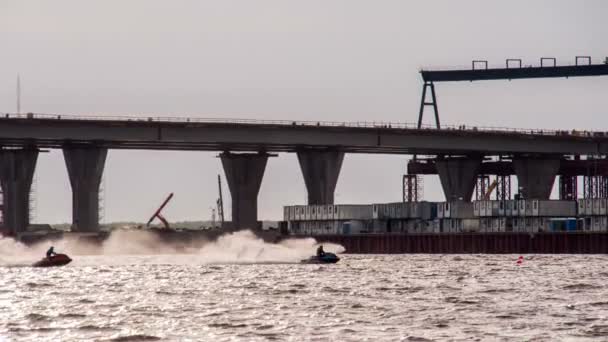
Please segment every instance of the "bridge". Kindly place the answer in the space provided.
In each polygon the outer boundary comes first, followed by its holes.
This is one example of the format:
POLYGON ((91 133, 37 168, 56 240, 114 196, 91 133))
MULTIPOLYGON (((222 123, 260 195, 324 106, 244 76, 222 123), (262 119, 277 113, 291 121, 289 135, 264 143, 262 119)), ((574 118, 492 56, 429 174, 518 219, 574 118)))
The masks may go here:
POLYGON ((99 226, 98 199, 100 182, 109 149, 125 149, 219 151, 232 197, 232 226, 237 227, 257 227, 257 198, 268 158, 280 152, 296 153, 306 185, 309 204, 333 204, 335 189, 345 153, 434 155, 432 165, 417 165, 421 173, 438 173, 447 199, 470 200, 477 176, 482 169, 492 167, 484 158, 498 156, 510 158, 508 170, 517 175, 527 198, 548 198, 555 178, 566 156, 603 155, 608 154, 608 132, 593 132, 469 127, 463 126, 437 128, 403 123, 271 121, 160 117, 70 116, 32 113, 23 115, 3 114, 0 118, 0 180, 4 195, 4 223, 14 234, 23 231, 29 223, 29 192, 38 154, 41 149, 62 149, 73 193, 73 230, 94 232, 99 226))

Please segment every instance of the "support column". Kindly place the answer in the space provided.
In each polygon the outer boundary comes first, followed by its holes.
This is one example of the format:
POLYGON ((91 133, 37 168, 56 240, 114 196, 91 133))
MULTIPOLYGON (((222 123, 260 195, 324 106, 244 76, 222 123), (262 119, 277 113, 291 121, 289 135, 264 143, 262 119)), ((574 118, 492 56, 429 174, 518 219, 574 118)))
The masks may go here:
POLYGON ((220 156, 225 173, 227 182, 231 193, 232 205, 232 229, 255 229, 259 227, 257 212, 257 198, 263 177, 269 154, 264 153, 254 154, 238 154, 224 152, 220 156))
POLYGON ((23 150, 4 150, 0 151, 0 183, 2 187, 3 195, 3 215, 4 227, 10 234, 15 235, 25 231, 29 223, 29 201, 30 191, 38 154, 38 150, 23 150))
POLYGON ((440 179, 443 190, 447 201, 454 201, 461 200, 467 202, 471 200, 475 185, 477 176, 481 165, 481 158, 461 158, 437 159, 435 163, 440 179))
POLYGON ((518 179, 518 185, 520 192, 524 199, 539 199, 546 200, 550 198, 555 178, 559 170, 560 162, 560 158, 515 158, 513 161, 513 166, 518 179))
POLYGON ((297 152, 299 162, 304 178, 308 194, 308 205, 334 204, 334 194, 339 175, 344 157, 344 152, 307 150, 297 152))
POLYGON ((72 231, 98 231, 99 227, 99 189, 105 164, 107 153, 107 149, 103 148, 87 147, 70 147, 62 149, 64 156, 72 189, 72 231))

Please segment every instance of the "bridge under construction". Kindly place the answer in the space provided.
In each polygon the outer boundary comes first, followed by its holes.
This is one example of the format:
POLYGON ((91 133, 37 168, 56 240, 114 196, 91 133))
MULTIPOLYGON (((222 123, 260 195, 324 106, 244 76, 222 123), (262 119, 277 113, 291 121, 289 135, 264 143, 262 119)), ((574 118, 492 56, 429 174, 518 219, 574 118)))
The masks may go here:
POLYGON ((24 231, 29 223, 29 194, 38 154, 46 149, 62 149, 73 193, 73 231, 97 231, 99 227, 99 188, 108 151, 113 149, 203 151, 218 151, 224 169, 232 200, 232 228, 254 228, 259 226, 257 215, 257 198, 268 159, 282 153, 296 153, 307 189, 309 206, 334 204, 334 194, 345 154, 353 153, 414 155, 404 179, 404 201, 417 201, 416 178, 426 174, 438 174, 447 201, 471 201, 476 188, 487 184, 487 175, 502 177, 497 193, 505 200, 510 199, 512 191, 506 189, 505 181, 515 174, 518 180, 517 197, 544 200, 549 199, 555 180, 559 175, 564 199, 576 199, 577 177, 586 177, 593 184, 590 196, 608 195, 601 187, 608 186, 608 164, 605 157, 608 153, 608 132, 539 129, 529 130, 440 125, 435 83, 441 82, 548 77, 608 76, 608 64, 592 64, 589 58, 577 57, 574 66, 557 66, 554 60, 543 58, 539 67, 522 67, 521 60, 507 60, 504 68, 488 69, 486 61, 474 61, 470 70, 422 70, 423 90, 418 122, 414 124, 371 122, 318 122, 237 120, 190 118, 79 116, 48 114, 5 114, 0 117, 0 180, 3 191, 3 226, 15 235, 24 231), (435 125, 427 126, 422 123, 424 111, 429 105, 434 111, 435 125))

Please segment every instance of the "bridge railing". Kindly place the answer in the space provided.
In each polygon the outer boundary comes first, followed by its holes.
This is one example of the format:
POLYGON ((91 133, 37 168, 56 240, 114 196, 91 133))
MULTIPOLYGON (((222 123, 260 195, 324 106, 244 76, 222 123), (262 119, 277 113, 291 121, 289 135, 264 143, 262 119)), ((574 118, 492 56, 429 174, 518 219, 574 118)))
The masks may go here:
MULTIPOLYGON (((328 127, 369 128, 403 129, 414 130, 418 129, 417 123, 397 122, 365 121, 344 122, 334 121, 269 120, 221 118, 201 118, 170 116, 155 117, 151 116, 111 116, 89 115, 72 115, 37 113, 18 114, 12 113, 0 113, 0 118, 7 119, 70 120, 97 121, 147 122, 170 123, 214 123, 248 125, 264 125, 328 127)), ((421 130, 462 131, 464 133, 475 132, 549 136, 608 137, 608 132, 580 130, 531 129, 484 126, 450 125, 442 125, 441 130, 431 125, 422 125, 421 130)))

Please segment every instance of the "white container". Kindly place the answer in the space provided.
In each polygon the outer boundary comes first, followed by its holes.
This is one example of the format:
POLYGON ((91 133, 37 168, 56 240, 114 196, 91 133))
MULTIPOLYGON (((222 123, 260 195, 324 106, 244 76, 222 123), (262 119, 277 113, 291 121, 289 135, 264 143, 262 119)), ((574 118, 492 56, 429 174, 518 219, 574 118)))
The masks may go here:
POLYGON ((487 217, 485 217, 479 219, 479 229, 478 231, 482 232, 491 233, 492 231, 492 219, 487 217))
POLYGON ((499 223, 498 232, 506 232, 507 221, 508 219, 503 217, 499 219, 499 223))
POLYGON ((451 202, 450 205, 451 210, 450 211, 450 217, 452 218, 469 219, 474 217, 473 212, 473 203, 467 202, 458 201, 456 202, 451 202))
POLYGON ((593 219, 592 220, 593 226, 592 231, 598 232, 602 230, 601 228, 601 224, 602 222, 601 217, 595 216, 591 218, 593 219))
POLYGON ((593 215, 600 215, 600 199, 593 199, 592 202, 592 211, 593 215))
POLYGON ((489 215, 488 207, 489 205, 488 201, 487 201, 483 200, 485 201, 480 201, 480 216, 483 217, 488 217, 489 215))
POLYGON ((583 216, 586 215, 586 203, 584 199, 578 199, 577 203, 578 205, 578 212, 577 212, 579 216, 583 216))
POLYGON ((517 201, 518 211, 518 216, 521 217, 525 217, 525 206, 526 208, 525 200, 519 200, 517 201))
POLYGON ((525 232, 525 218, 523 217, 518 217, 513 220, 513 231, 516 232, 525 232))
POLYGON ((443 215, 444 213, 444 218, 451 218, 452 204, 451 202, 445 202, 444 204, 444 208, 443 215))
POLYGON ((473 204, 474 205, 473 210, 473 215, 476 217, 480 217, 480 201, 474 201, 473 204))
POLYGON ((504 201, 500 200, 499 202, 498 200, 498 216, 502 217, 505 216, 506 216, 506 201, 504 201))
POLYGON ((491 215, 492 217, 496 217, 500 216, 500 214, 499 201, 490 201, 491 205, 491 215))
POLYGON ((373 217, 373 205, 336 205, 339 207, 338 214, 338 220, 371 220, 373 217))
POLYGON ((603 198, 604 199, 598 199, 599 203, 599 215, 607 215, 607 206, 608 202, 607 199, 603 198))
POLYGON ((410 208, 412 203, 410 202, 404 202, 403 204, 402 202, 401 218, 406 219, 410 217, 410 213, 411 209, 410 208))
POLYGON ((532 215, 532 201, 528 200, 526 200, 525 205, 525 216, 527 217, 531 217, 532 215))
POLYGON ((321 206, 317 205, 313 205, 312 208, 312 214, 311 218, 314 222, 315 221, 321 218, 321 206))
POLYGON ((537 217, 575 217, 577 213, 577 204, 575 201, 557 200, 532 200, 532 216, 537 217))
POLYGON ((508 203, 508 216, 515 217, 513 216, 518 216, 517 201, 513 200, 509 200, 508 203))

